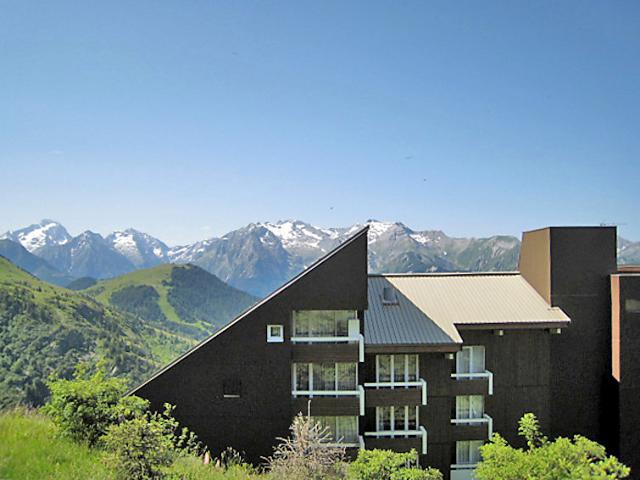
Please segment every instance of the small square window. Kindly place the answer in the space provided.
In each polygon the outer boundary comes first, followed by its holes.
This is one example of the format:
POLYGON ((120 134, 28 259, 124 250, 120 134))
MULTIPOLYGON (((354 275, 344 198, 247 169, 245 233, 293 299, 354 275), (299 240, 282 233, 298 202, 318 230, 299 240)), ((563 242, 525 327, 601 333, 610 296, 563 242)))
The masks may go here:
POLYGON ((283 330, 284 330, 282 325, 267 325, 267 343, 280 343, 284 342, 284 335, 283 330))
POLYGON ((223 398, 240 398, 241 394, 241 383, 239 379, 230 379, 228 378, 223 381, 223 398))

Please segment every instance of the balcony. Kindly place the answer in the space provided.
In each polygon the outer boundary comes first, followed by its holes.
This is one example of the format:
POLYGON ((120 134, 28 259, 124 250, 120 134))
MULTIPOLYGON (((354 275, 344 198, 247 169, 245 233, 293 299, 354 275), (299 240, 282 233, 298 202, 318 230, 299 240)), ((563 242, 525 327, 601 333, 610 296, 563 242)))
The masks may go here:
POLYGON ((479 418, 471 418, 451 419, 451 424, 454 425, 453 440, 482 440, 486 438, 491 438, 493 433, 493 419, 489 415, 485 414, 479 418))
POLYGON ((324 337, 314 336, 295 336, 290 338, 293 345, 293 354, 294 360, 303 361, 331 360, 334 361, 348 361, 352 359, 351 356, 356 354, 359 362, 364 362, 364 337, 361 333, 352 333, 347 336, 328 336, 324 337), (310 349, 312 345, 317 347, 310 349))
POLYGON ((484 393, 482 391, 486 387, 488 395, 493 395, 493 373, 487 370, 482 372, 468 373, 452 373, 450 378, 457 380, 457 385, 454 386, 454 393, 455 395, 484 393))
POLYGON ((398 430, 365 432, 366 442, 367 448, 373 448, 388 449, 399 452, 405 452, 414 449, 418 450, 423 454, 427 454, 427 447, 428 441, 427 430, 422 425, 416 430, 398 430))
POLYGON ((367 405, 372 406, 411 405, 427 405, 427 381, 421 378, 416 381, 370 382, 363 384, 367 389, 367 405))
POLYGON ((293 389, 292 391, 294 410, 304 406, 304 409, 298 410, 306 413, 309 407, 312 410, 311 415, 324 415, 351 414, 353 405, 357 405, 357 415, 362 416, 365 414, 365 392, 363 387, 359 385, 356 390, 301 390, 293 389), (358 403, 353 403, 354 399, 358 403))

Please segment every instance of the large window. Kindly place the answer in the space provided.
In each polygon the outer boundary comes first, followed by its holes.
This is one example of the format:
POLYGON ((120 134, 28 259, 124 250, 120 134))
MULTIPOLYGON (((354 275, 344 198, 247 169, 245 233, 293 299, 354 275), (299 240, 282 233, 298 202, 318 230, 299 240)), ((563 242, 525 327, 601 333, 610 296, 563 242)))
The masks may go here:
POLYGON ((456 464, 461 465, 476 465, 481 459, 479 450, 483 443, 483 441, 476 440, 472 441, 456 441, 456 464))
POLYGON ((460 420, 469 419, 476 419, 483 418, 484 412, 484 397, 480 395, 467 395, 463 396, 456 396, 456 419, 460 420))
POLYGON ((485 372, 485 346, 466 346, 456 353, 456 369, 457 373, 480 373, 485 372))
POLYGON ((331 435, 334 442, 340 441, 347 444, 358 443, 359 432, 358 431, 358 417, 354 416, 320 416, 318 417, 313 417, 313 420, 320 424, 322 427, 326 427, 331 435))
POLYGON ((349 336, 349 320, 357 319, 356 311, 346 310, 305 310, 303 311, 295 311, 293 316, 294 330, 294 337, 345 337, 349 336))
POLYGON ((352 391, 357 390, 358 385, 357 376, 357 363, 293 363, 293 381, 294 391, 352 391))
POLYGON ((376 427, 378 431, 414 431, 418 429, 418 420, 419 410, 418 406, 384 406, 382 407, 376 407, 376 427))
POLYGON ((418 380, 419 376, 419 368, 418 355, 414 354, 405 354, 401 355, 376 355, 376 382, 413 382, 418 380))

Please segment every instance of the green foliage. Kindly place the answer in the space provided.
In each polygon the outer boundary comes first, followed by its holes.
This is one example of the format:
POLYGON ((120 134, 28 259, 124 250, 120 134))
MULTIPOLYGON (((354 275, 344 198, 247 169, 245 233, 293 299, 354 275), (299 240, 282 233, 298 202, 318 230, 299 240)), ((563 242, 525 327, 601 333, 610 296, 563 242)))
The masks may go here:
POLYGON ((519 423, 519 434, 527 440, 528 450, 518 449, 510 446, 499 434, 495 434, 489 443, 481 447, 482 461, 478 464, 475 475, 478 480, 510 480, 515 479, 548 480, 564 479, 571 480, 596 479, 611 480, 627 478, 631 470, 612 456, 608 456, 603 446, 582 436, 577 435, 572 439, 560 437, 551 442, 541 434, 537 418, 531 413, 524 415, 519 423))
POLYGON ((105 447, 110 453, 107 460, 117 473, 117 477, 126 480, 148 480, 160 478, 164 478, 168 467, 172 465, 177 457, 181 455, 197 457, 202 453, 203 449, 196 436, 185 427, 181 428, 178 422, 172 415, 173 409, 172 405, 166 404, 163 412, 145 413, 109 426, 102 439, 105 447))
POLYGON ((86 366, 82 365, 76 372, 75 378, 71 380, 57 379, 50 381, 48 385, 51 392, 51 399, 43 409, 59 427, 62 434, 76 441, 85 442, 94 446, 110 425, 122 418, 133 418, 141 415, 149 403, 139 398, 121 398, 126 389, 126 384, 123 379, 106 377, 104 371, 100 370, 89 376, 86 366))
POLYGON ((20 480, 84 480, 88 479, 97 480, 114 479, 113 475, 103 463, 103 455, 100 451, 61 437, 55 424, 47 417, 36 412, 23 409, 13 409, 0 413, 0 478, 20 480))
POLYGON ((70 378, 78 361, 87 361, 95 364, 101 359, 107 361, 105 366, 112 374, 128 378, 132 383, 139 381, 158 365, 150 360, 144 338, 141 334, 144 330, 140 322, 79 293, 50 285, 35 278, 4 259, 0 257, 0 408, 21 403, 33 406, 43 405, 49 394, 45 381, 51 375, 70 378))
POLYGON ((360 450, 356 459, 349 467, 348 475, 350 479, 355 480, 441 480, 443 477, 439 470, 432 468, 423 469, 419 468, 417 461, 418 457, 415 450, 405 453, 399 453, 388 450, 383 450, 376 449, 372 450, 360 450))

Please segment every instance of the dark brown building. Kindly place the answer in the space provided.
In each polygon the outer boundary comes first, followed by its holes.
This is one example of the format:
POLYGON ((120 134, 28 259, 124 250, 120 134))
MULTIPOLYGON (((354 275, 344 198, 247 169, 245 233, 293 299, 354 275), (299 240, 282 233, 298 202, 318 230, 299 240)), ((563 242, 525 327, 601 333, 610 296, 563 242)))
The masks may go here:
POLYGON ((367 229, 364 229, 132 392, 150 400, 154 409, 166 402, 176 405, 177 418, 196 432, 215 454, 229 446, 243 452, 254 463, 271 454, 277 437, 286 436, 294 414, 306 411, 330 429, 336 440, 351 448, 384 448, 400 451, 417 450, 422 464, 435 466, 453 480, 470 479, 479 457, 478 447, 495 431, 517 444, 517 421, 525 412, 536 412, 545 431, 561 434, 583 433, 606 443, 634 465, 639 437, 626 419, 639 419, 631 403, 640 391, 640 355, 633 347, 639 341, 640 273, 616 271, 615 228, 554 228, 524 233, 519 272, 367 275, 367 229))

